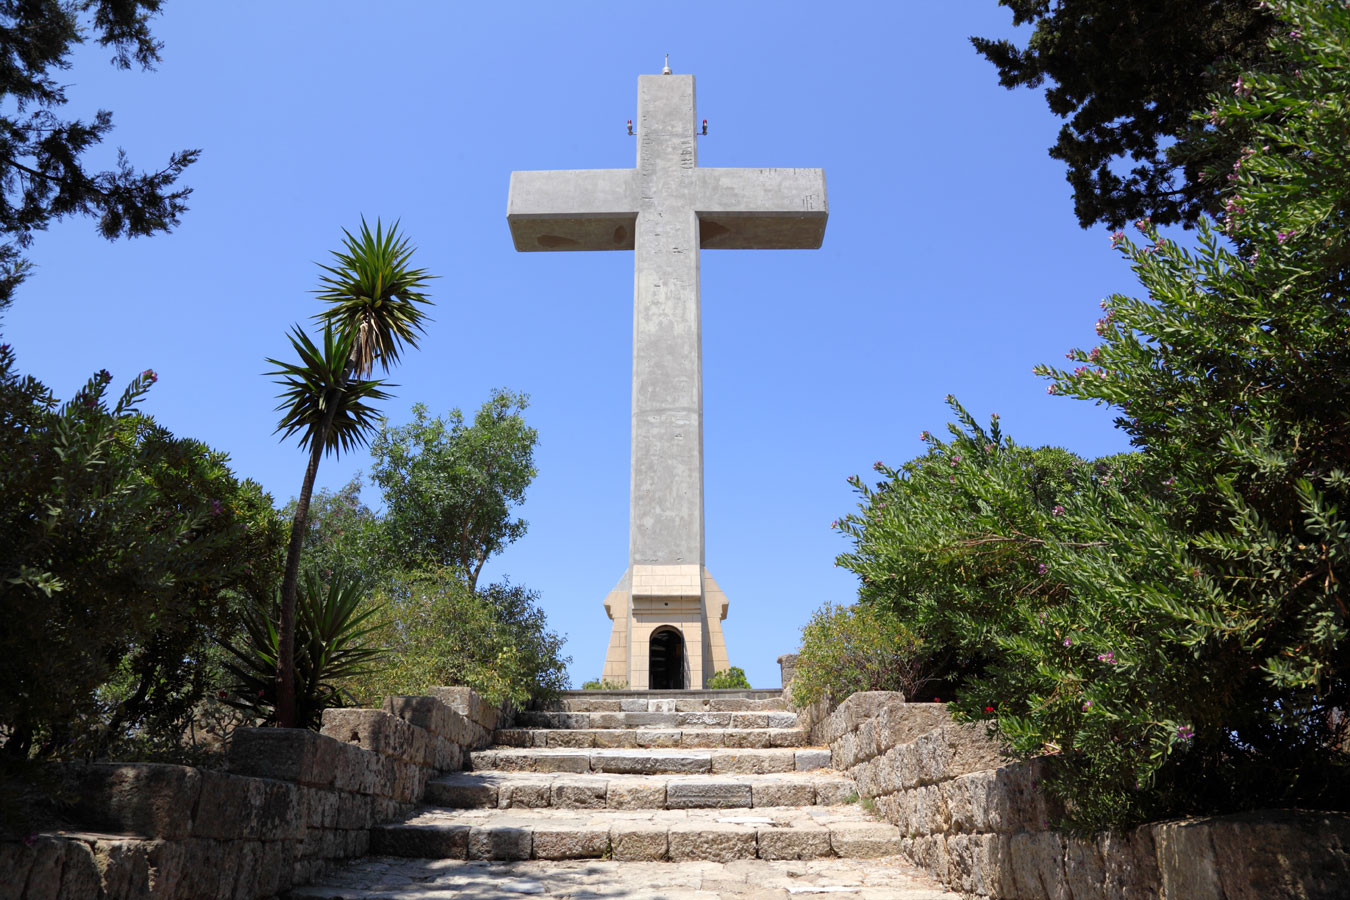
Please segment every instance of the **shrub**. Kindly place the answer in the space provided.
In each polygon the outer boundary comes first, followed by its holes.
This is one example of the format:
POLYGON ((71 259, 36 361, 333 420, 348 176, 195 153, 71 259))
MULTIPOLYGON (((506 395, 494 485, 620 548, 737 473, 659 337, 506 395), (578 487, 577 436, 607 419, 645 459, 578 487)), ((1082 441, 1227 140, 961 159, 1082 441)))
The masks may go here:
POLYGON ((1111 241, 1130 261, 1147 297, 1114 296, 1102 302, 1101 347, 1068 352, 1076 369, 1042 368, 1051 392, 1110 404, 1139 452, 1091 464, 1070 459, 1047 494, 1038 490, 1036 455, 981 427, 952 401, 959 420, 948 443, 928 436, 929 453, 897 470, 878 466, 885 479, 874 488, 857 481, 862 509, 842 524, 857 548, 839 560, 863 578, 861 597, 983 659, 983 667, 967 671, 956 705, 963 717, 990 720, 1019 757, 1050 756, 1049 788, 1068 805, 1067 825, 1081 831, 1123 827, 1152 818, 1275 806, 1350 807, 1343 711, 1350 703, 1345 582, 1350 576, 1350 422, 1344 411, 1350 376, 1345 210, 1350 192, 1350 107, 1340 101, 1350 86, 1350 9, 1327 3, 1277 3, 1290 24, 1274 46, 1285 58, 1277 74, 1243 75, 1232 96, 1213 98, 1212 123, 1238 123, 1256 135, 1233 171, 1208 173, 1233 186, 1221 224, 1236 252, 1204 221, 1193 253, 1161 237, 1147 220, 1136 223, 1144 244, 1114 234, 1111 241))
POLYGON ((196 441, 176 437, 134 408, 156 378, 143 372, 112 405, 104 400, 112 376, 100 371, 64 406, 37 380, 16 374, 12 350, 0 345, 0 471, 0 679, 0 721, 6 728, 5 752, 11 756, 101 756, 125 741, 147 737, 167 746, 181 738, 218 671, 213 640, 232 627, 242 595, 268 585, 276 575, 282 528, 267 496, 254 483, 236 480, 221 454, 196 441))
POLYGON ((936 673, 932 655, 926 651, 916 632, 902 623, 898 617, 883 607, 864 603, 851 606, 836 606, 828 602, 815 612, 803 631, 802 643, 792 682, 794 703, 805 707, 825 696, 837 703, 856 691, 899 691, 916 697, 932 680, 936 673))
POLYGON ((590 680, 583 683, 582 690, 627 690, 627 682, 613 682, 602 679, 600 680, 590 680))
POLYGON ((709 679, 707 685, 708 689, 750 689, 750 685, 742 668, 733 666, 715 673, 709 679))
POLYGON ((494 584, 478 591, 471 588, 462 576, 452 571, 424 571, 395 574, 376 595, 385 606, 378 639, 392 649, 384 668, 346 684, 356 695, 373 701, 386 694, 419 694, 436 685, 467 685, 493 703, 509 701, 522 706, 531 698, 549 697, 568 686, 566 666, 570 659, 561 654, 564 638, 548 629, 544 612, 537 606, 537 593, 516 585, 494 584))
MULTIPOLYGON (((348 705, 353 699, 341 684, 370 673, 387 651, 368 645, 380 625, 371 623, 381 608, 363 603, 367 592, 360 579, 340 575, 323 584, 313 570, 306 571, 297 597, 295 712, 296 727, 318 729, 324 709, 348 705)), ((277 661, 279 653, 280 597, 274 594, 265 600, 255 602, 247 611, 243 621, 245 639, 240 647, 228 642, 224 645, 234 659, 223 666, 235 679, 233 686, 220 692, 219 700, 243 713, 269 723, 277 721, 277 661)))

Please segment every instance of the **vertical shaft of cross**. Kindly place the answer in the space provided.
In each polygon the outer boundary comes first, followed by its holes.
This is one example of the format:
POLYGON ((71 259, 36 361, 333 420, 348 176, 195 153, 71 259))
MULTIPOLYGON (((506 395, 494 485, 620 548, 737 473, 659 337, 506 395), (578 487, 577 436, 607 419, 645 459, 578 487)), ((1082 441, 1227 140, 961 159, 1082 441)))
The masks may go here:
POLYGON ((635 272, 630 520, 630 565, 704 565, 701 345, 699 270, 699 224, 696 211, 695 79, 688 75, 639 76, 637 177, 638 205, 635 239, 635 272))

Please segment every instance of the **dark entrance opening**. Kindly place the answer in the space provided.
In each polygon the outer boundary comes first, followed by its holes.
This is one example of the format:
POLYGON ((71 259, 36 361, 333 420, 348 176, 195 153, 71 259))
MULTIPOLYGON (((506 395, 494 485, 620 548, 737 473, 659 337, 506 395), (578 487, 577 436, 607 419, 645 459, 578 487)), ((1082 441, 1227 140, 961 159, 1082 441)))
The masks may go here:
POLYGON ((685 685, 684 672, 684 641, 682 635, 677 631, 668 628, 655 631, 650 638, 649 661, 650 688, 654 690, 683 689, 685 685))

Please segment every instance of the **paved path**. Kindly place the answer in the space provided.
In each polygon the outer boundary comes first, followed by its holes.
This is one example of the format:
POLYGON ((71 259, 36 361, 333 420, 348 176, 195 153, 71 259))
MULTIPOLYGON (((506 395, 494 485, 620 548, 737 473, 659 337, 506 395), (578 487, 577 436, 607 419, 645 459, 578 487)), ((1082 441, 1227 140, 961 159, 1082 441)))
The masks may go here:
POLYGON ((864 860, 830 859, 799 861, 744 860, 728 863, 705 862, 622 862, 598 860, 493 862, 370 857, 348 864, 331 875, 323 884, 297 889, 289 895, 294 900, 491 900, 518 896, 568 900, 734 900, 959 900, 959 895, 941 889, 905 861, 896 857, 864 860))
POLYGON ((426 805, 401 822, 375 827, 370 840, 373 855, 347 864, 317 884, 292 890, 291 900, 484 900, 522 895, 590 900, 621 897, 642 900, 784 900, 829 895, 867 900, 956 900, 958 895, 946 891, 898 855, 899 830, 864 813, 847 778, 828 770, 828 750, 810 747, 780 697, 737 696, 735 692, 684 691, 677 699, 616 699, 601 692, 571 692, 551 709, 521 715, 528 727, 498 731, 495 748, 470 754, 471 771, 446 775, 428 785, 426 805))

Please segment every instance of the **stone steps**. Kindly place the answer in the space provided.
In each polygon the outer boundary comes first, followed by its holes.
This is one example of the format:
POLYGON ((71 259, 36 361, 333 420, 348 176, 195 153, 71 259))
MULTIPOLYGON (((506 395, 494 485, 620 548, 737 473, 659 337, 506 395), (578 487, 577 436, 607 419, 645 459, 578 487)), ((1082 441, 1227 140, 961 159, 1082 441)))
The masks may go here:
POLYGON ((857 801, 855 783, 843 776, 816 771, 765 775, 721 776, 709 775, 644 776, 482 772, 449 774, 428 782, 425 801, 429 805, 452 809, 501 808, 641 809, 812 806, 835 806, 857 801))
POLYGON ((795 713, 782 711, 594 711, 525 710, 516 714, 514 728, 575 729, 665 728, 670 729, 695 728, 797 728, 798 721, 795 713))
POLYGON ((802 747, 809 743, 809 735, 799 728, 702 728, 668 729, 650 727, 630 728, 526 728, 498 729, 493 736, 497 748, 721 748, 752 749, 802 747))
POLYGON ((517 749, 492 749, 468 753, 468 768, 473 771, 597 773, 640 775, 673 774, 762 774, 808 771, 828 767, 831 754, 825 749, 774 748, 770 749, 716 749, 696 750, 674 749, 577 749, 521 748, 517 749))
POLYGON ((370 857, 347 864, 331 873, 323 883, 296 888, 287 895, 291 900, 495 900, 511 897, 532 897, 541 900, 577 900, 581 898, 642 898, 646 900, 824 900, 960 900, 960 895, 943 890, 902 858, 856 859, 827 858, 801 861, 737 860, 729 863, 620 861, 591 859, 571 861, 536 860, 500 862, 370 857))
POLYGON ((371 853, 395 856, 450 859, 517 860, 530 859, 703 860, 719 862, 754 859, 875 858, 899 853, 900 833, 897 827, 869 819, 857 806, 799 808, 619 810, 537 809, 428 810, 399 824, 377 826, 371 833, 371 853))
POLYGON ((764 690, 591 691, 563 691, 556 700, 537 703, 531 708, 548 711, 587 712, 752 712, 785 711, 787 707, 780 689, 764 690))

